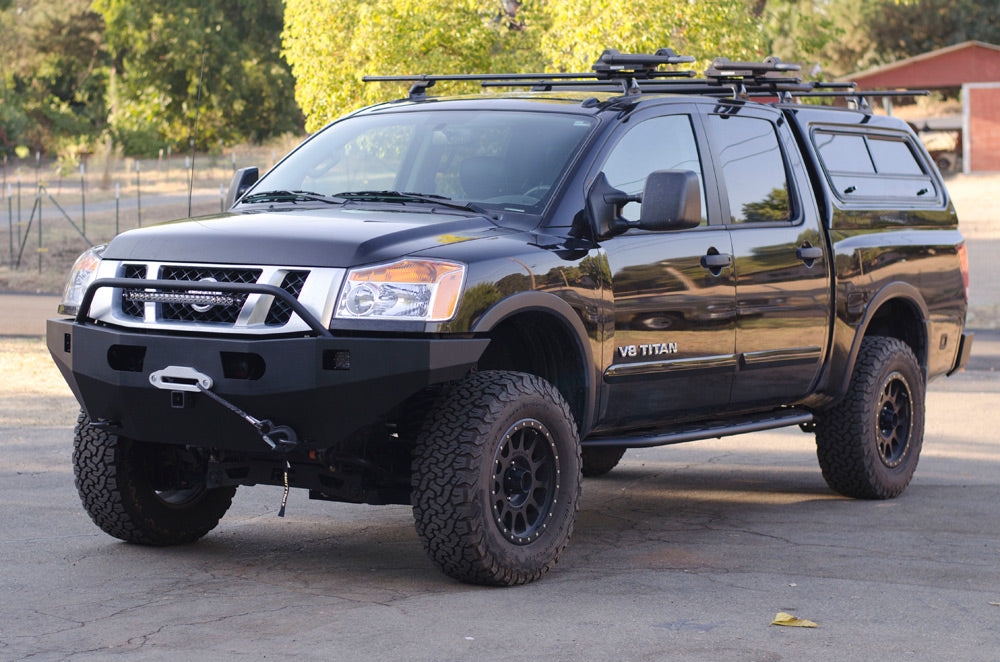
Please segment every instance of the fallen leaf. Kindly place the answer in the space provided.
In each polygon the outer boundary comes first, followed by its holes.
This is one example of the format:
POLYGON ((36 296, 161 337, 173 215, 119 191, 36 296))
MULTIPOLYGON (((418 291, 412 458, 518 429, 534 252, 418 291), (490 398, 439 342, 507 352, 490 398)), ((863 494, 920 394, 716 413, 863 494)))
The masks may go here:
POLYGON ((791 627, 801 627, 814 628, 819 626, 816 623, 805 619, 799 619, 792 615, 785 612, 779 612, 774 618, 771 623, 771 625, 775 625, 791 627))

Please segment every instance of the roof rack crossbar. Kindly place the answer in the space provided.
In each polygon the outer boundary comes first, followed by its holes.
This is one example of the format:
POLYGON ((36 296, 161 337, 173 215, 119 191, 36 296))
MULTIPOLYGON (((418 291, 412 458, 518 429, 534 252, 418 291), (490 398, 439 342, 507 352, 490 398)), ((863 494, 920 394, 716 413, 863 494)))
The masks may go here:
POLYGON ((362 77, 362 82, 400 82, 423 81, 473 81, 496 80, 527 80, 550 79, 596 78, 596 74, 586 73, 524 73, 518 74, 506 73, 504 74, 423 74, 401 75, 366 75, 362 77))
MULTIPOLYGON (((548 88, 563 87, 607 87, 611 86, 620 87, 622 80, 610 79, 582 78, 570 79, 550 79, 546 77, 535 76, 522 79, 508 78, 491 79, 483 80, 481 84, 484 87, 522 87, 543 86, 548 88)), ((679 71, 675 72, 656 72, 660 74, 650 78, 649 81, 643 80, 638 81, 644 84, 648 82, 654 84, 661 82, 665 84, 676 83, 682 84, 690 81, 688 80, 667 81, 661 79, 678 78, 691 79, 696 73, 692 71, 679 71)))
POLYGON ((696 75, 694 71, 658 71, 658 66, 693 63, 696 58, 676 54, 671 48, 660 48, 653 54, 625 54, 613 49, 606 49, 592 67, 593 72, 581 73, 495 74, 388 75, 362 76, 362 82, 409 82, 413 84, 408 97, 412 100, 426 99, 426 90, 438 81, 479 81, 484 83, 495 81, 526 81, 532 86, 550 90, 550 82, 564 80, 591 80, 614 81, 622 87, 623 93, 627 96, 640 93, 635 81, 640 80, 676 77, 692 77, 696 75))
POLYGON ((807 91, 794 93, 793 96, 800 97, 857 97, 861 96, 868 97, 895 97, 918 96, 929 96, 930 90, 896 90, 890 91, 868 90, 854 90, 848 91, 807 91))
POLYGON ((584 90, 597 88, 620 87, 622 95, 616 99, 626 101, 643 93, 697 94, 715 97, 731 96, 735 98, 774 97, 781 103, 792 103, 799 97, 838 97, 850 99, 863 111, 869 108, 867 97, 926 96, 929 92, 924 90, 859 91, 853 82, 811 82, 788 74, 801 71, 799 64, 781 62, 777 57, 769 56, 760 62, 733 61, 723 57, 717 57, 699 79, 694 71, 659 71, 660 65, 674 65, 694 62, 694 57, 678 55, 670 48, 662 48, 651 54, 630 54, 611 49, 605 50, 594 64, 591 72, 568 73, 396 75, 363 76, 363 82, 390 81, 411 83, 409 100, 426 100, 426 91, 438 81, 478 81, 484 87, 529 87, 534 91, 550 91, 556 88, 584 90))
POLYGON ((820 89, 849 89, 854 90, 857 86, 857 84, 853 82, 832 82, 816 81, 812 83, 815 88, 820 89))

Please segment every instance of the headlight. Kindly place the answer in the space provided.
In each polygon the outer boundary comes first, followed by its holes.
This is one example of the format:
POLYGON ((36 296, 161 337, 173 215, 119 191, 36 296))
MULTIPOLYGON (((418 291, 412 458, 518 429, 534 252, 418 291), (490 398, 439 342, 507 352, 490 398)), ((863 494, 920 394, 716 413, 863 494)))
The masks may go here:
POLYGON ((455 313, 462 288, 466 268, 463 264, 432 260, 412 260, 408 259, 389 264, 350 270, 338 301, 336 317, 342 319, 369 319, 414 320, 432 322, 449 320, 455 313))
POLYGON ((82 254, 75 262, 71 270, 69 278, 65 288, 63 298, 58 309, 59 314, 73 315, 77 314, 84 295, 89 285, 95 280, 102 254, 107 246, 100 245, 91 248, 82 254))

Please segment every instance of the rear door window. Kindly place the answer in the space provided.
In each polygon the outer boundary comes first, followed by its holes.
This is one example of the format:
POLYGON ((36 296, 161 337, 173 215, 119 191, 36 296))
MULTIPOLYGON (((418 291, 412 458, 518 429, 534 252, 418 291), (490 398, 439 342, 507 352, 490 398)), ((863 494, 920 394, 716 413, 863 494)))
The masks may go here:
POLYGON ((785 163, 773 123, 765 119, 734 115, 710 114, 708 120, 729 203, 730 222, 736 224, 786 222, 792 220, 793 214, 785 163))

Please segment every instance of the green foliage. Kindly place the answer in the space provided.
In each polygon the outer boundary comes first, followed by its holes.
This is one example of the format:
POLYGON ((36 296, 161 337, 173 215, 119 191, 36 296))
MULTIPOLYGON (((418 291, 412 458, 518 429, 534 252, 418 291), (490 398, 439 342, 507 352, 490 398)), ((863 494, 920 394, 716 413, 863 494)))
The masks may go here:
MULTIPOLYGON (((362 84, 362 74, 586 71, 604 48, 646 53, 665 46, 699 59, 691 68, 701 71, 714 56, 754 60, 770 53, 803 64, 807 76, 837 76, 970 39, 1000 43, 1000 0, 441 0, 157 0, 0 0, 0 153, 10 154, 17 145, 58 154, 68 168, 79 153, 91 151, 109 135, 130 154, 151 154, 168 145, 185 149, 197 115, 200 148, 300 131, 305 110, 310 131, 358 107, 403 96, 406 84, 362 84), (205 62, 200 111, 198 92, 203 53, 205 62)), ((478 84, 437 84, 432 93, 480 92, 478 84)))
POLYGON ((128 0, 96 0, 95 7, 105 20, 105 33, 114 68, 109 89, 111 127, 118 142, 130 153, 152 153, 166 144, 185 148, 198 115, 198 146, 245 140, 258 140, 298 128, 301 117, 292 99, 293 79, 279 52, 282 17, 281 0, 163 0, 153 3, 139 3, 128 0), (203 56, 205 61, 200 108, 198 98, 203 56))
POLYGON ((830 61, 821 55, 825 49, 834 47, 845 33, 845 26, 837 24, 829 11, 830 3, 825 0, 772 0, 761 5, 761 17, 769 52, 788 62, 802 63, 805 77, 817 77, 830 61))
MULTIPOLYGON (((362 75, 410 73, 480 73, 541 70, 586 71, 605 48, 613 47, 625 52, 650 52, 664 46, 698 57, 703 65, 720 53, 735 59, 762 55, 762 33, 743 0, 528 0, 521 2, 482 0, 286 0, 284 51, 297 81, 296 97, 307 117, 310 131, 360 106, 399 97, 406 91, 400 86, 362 84, 362 75)), ((433 92, 477 91, 477 86, 439 85, 433 92)))
POLYGON ((623 52, 650 53, 661 47, 672 47, 678 54, 694 56, 698 61, 694 68, 701 71, 717 56, 724 56, 734 60, 757 58, 764 55, 762 34, 758 23, 748 10, 744 0, 567 0, 548 2, 544 8, 544 19, 548 27, 542 38, 542 50, 549 68, 558 71, 587 71, 605 48, 615 48, 623 52))
POLYGON ((829 77, 836 77, 969 40, 1000 43, 1000 0, 960 0, 767 0, 759 2, 767 36, 772 51, 807 64, 818 63, 829 77))
POLYGON ((872 44, 876 46, 872 64, 882 64, 942 47, 970 40, 978 40, 996 44, 1000 42, 1000 0, 910 0, 906 2, 882 0, 881 12, 872 15, 873 20, 866 31, 872 44))
POLYGON ((0 31, 4 36, 0 44, 0 152, 10 152, 14 144, 23 143, 37 150, 53 146, 59 136, 74 135, 85 145, 98 136, 105 126, 106 108, 104 104, 107 69, 107 60, 102 37, 103 24, 99 16, 90 10, 90 0, 34 0, 0 5, 0 31))
MULTIPOLYGON (((405 89, 397 85, 366 85, 360 80, 363 75, 410 73, 458 73, 504 71, 520 68, 534 61, 529 30, 506 14, 499 2, 484 0, 287 0, 285 12, 284 51, 297 81, 296 98, 308 117, 307 129, 312 130, 360 106, 400 96, 405 89)), ((451 86, 452 91, 474 89, 467 86, 451 86)))

